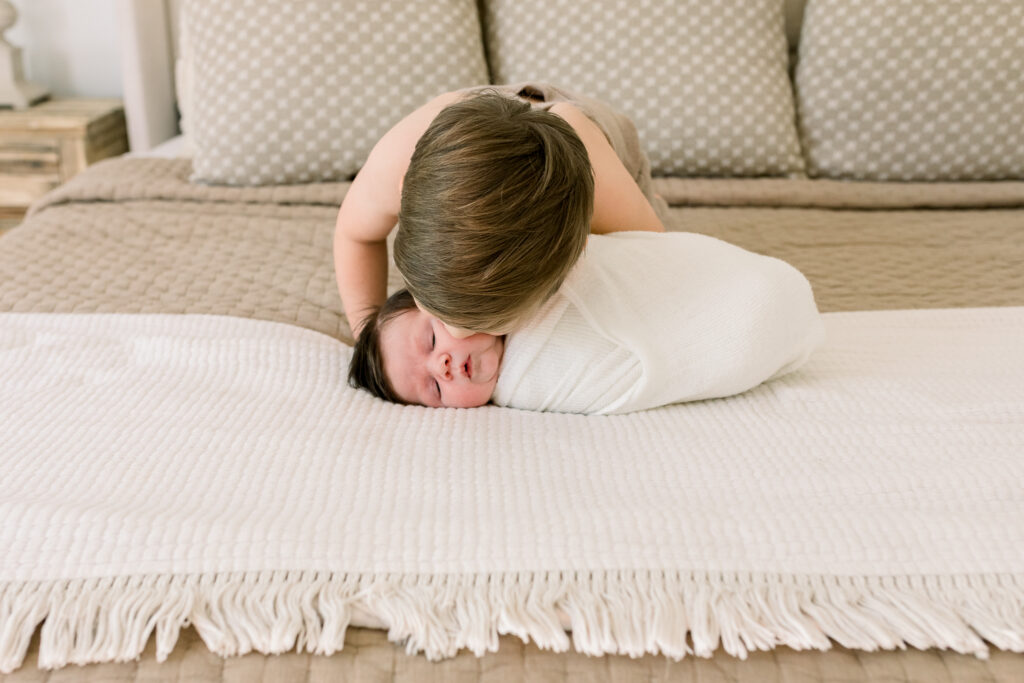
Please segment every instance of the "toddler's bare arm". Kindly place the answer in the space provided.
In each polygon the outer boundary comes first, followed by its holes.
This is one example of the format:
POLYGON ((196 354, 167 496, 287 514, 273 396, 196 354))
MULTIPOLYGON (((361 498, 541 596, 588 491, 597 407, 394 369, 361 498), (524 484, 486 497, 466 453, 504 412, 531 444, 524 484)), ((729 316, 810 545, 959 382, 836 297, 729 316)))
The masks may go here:
POLYGON ((358 335, 365 317, 372 309, 381 305, 386 298, 387 266, 386 237, 397 221, 396 195, 398 189, 391 186, 386 169, 376 168, 372 153, 371 158, 358 173, 343 201, 337 217, 333 247, 336 280, 342 302, 354 336, 358 335))
POLYGON ((385 302, 388 264, 386 238, 396 224, 401 202, 401 184, 417 141, 440 110, 459 96, 451 92, 436 97, 395 124, 376 144, 354 180, 342 203, 337 218, 334 239, 334 262, 338 288, 353 334, 357 335, 368 312, 385 302))

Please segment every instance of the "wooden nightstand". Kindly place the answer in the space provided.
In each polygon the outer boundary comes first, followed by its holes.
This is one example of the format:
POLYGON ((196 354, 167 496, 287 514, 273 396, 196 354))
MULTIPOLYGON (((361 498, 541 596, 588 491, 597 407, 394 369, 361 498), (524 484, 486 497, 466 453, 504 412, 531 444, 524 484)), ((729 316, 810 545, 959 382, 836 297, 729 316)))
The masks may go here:
POLYGON ((52 99, 23 110, 0 109, 0 232, 17 224, 30 204, 36 199, 73 176, 95 161, 124 153, 128 148, 125 119, 121 100, 115 99, 52 99))

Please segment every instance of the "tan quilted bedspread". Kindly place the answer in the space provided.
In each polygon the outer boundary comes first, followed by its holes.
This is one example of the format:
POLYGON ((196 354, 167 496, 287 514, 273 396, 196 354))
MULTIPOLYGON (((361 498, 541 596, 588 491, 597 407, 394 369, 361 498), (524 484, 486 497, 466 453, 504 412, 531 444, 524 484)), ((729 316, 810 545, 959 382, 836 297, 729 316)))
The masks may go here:
MULTIPOLYGON (((207 313, 265 319, 298 325, 351 340, 335 285, 331 247, 334 221, 348 183, 261 188, 204 187, 188 184, 188 160, 118 159, 100 163, 37 203, 24 224, 0 237, 0 311, 207 313)), ((707 234, 790 262, 809 278, 821 311, 1024 305, 1024 183, 901 184, 787 180, 703 180, 655 179, 655 187, 672 205, 673 229, 707 234)), ((1024 681, 1024 655, 995 651, 989 661, 937 650, 868 653, 844 650, 796 652, 785 647, 741 661, 722 653, 711 659, 689 658, 678 663, 662 657, 588 656, 544 651, 506 635, 499 651, 479 659, 464 650, 457 658, 433 664, 388 642, 384 630, 349 628, 345 650, 330 657, 293 653, 277 656, 253 654, 225 660, 209 653, 192 628, 184 629, 169 662, 156 663, 152 641, 140 662, 70 666, 53 672, 36 669, 38 632, 23 667, 0 681, 355 681, 731 681, 1024 681)), ((393 272, 390 288, 401 285, 393 272)))

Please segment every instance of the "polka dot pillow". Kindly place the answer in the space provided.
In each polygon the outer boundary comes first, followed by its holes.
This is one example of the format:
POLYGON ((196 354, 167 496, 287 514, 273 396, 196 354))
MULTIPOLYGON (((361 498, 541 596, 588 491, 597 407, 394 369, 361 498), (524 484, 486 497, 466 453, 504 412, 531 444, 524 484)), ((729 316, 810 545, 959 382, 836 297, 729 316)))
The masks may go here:
POLYGON ((603 100, 634 120, 655 175, 698 176, 772 176, 800 174, 803 169, 796 128, 782 0, 482 0, 487 50, 494 83, 540 80, 603 100))
POLYGON ((489 82, 476 0, 190 0, 183 6, 193 67, 188 128, 195 150, 192 181, 234 185, 290 184, 353 178, 380 137, 401 118, 441 92, 489 82))
POLYGON ((843 179, 916 181, 1024 179, 1024 0, 959 0, 955 2, 924 2, 917 0, 809 0, 804 14, 795 77, 800 129, 809 175, 843 179))

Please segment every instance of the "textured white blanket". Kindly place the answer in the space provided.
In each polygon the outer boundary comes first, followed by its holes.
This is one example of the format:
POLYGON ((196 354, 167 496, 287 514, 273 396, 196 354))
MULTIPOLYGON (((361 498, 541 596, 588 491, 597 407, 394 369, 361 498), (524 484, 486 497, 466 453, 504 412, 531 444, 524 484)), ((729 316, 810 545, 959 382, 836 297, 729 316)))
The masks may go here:
POLYGON ((946 647, 985 656, 987 640, 1005 650, 1024 648, 1024 307, 824 314, 828 340, 802 369, 739 396, 677 405, 624 416, 583 417, 490 407, 462 410, 396 406, 344 386, 348 349, 322 334, 275 323, 212 316, 2 314, 0 327, 0 672, 17 668, 41 620, 40 667, 135 658, 155 632, 159 660, 172 649, 181 625, 192 623, 212 650, 225 655, 294 649, 330 653, 342 647, 346 627, 360 610, 388 624, 390 637, 434 658, 496 649, 498 633, 512 633, 557 650, 708 656, 719 644, 733 654, 782 645, 828 649, 829 638, 851 648, 946 647))
POLYGON ((496 405, 525 409, 588 414, 622 414, 679 402, 730 396, 799 368, 824 339, 824 330, 809 281, 796 268, 779 259, 757 254, 710 236, 693 233, 623 232, 590 236, 585 253, 561 287, 525 328, 508 335, 501 372, 492 399, 496 405))

